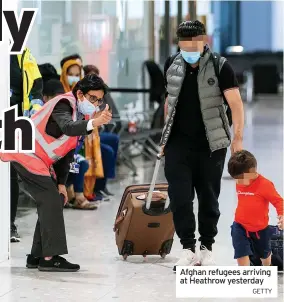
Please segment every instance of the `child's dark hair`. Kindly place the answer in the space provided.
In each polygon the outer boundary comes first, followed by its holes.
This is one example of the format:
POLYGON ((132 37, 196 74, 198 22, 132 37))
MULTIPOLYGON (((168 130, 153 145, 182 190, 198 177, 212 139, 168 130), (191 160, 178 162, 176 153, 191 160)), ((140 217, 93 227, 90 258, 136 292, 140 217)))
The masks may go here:
POLYGON ((244 150, 236 152, 231 156, 231 157, 228 163, 228 172, 231 176, 231 177, 235 178, 244 174, 245 173, 249 173, 249 170, 257 167, 257 161, 253 154, 248 151, 244 150))

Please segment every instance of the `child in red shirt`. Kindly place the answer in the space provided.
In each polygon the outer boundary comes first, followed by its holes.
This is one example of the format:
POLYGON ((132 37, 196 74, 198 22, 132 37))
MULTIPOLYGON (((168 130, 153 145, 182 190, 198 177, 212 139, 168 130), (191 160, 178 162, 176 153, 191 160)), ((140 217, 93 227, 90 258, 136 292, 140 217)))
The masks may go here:
POLYGON ((233 154, 230 159, 228 165, 228 172, 237 182, 236 187, 238 198, 238 203, 235 215, 235 219, 231 229, 232 240, 235 253, 234 257, 237 261, 239 266, 250 266, 249 256, 255 254, 260 257, 263 266, 271 266, 271 244, 270 246, 271 234, 268 224, 269 220, 269 203, 273 204, 276 209, 278 216, 278 227, 283 230, 283 199, 276 190, 272 182, 261 175, 257 173, 257 162, 253 154, 245 150, 243 150, 233 154))

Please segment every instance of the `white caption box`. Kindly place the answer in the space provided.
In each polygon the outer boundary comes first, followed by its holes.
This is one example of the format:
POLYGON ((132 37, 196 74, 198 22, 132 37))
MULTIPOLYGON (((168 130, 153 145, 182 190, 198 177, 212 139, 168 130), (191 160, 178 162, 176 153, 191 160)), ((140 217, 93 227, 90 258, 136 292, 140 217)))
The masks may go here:
POLYGON ((177 267, 176 276, 176 297, 179 298, 236 298, 274 298, 278 297, 278 276, 277 267, 243 267, 233 266, 207 267, 197 266, 195 267, 182 266, 177 267))

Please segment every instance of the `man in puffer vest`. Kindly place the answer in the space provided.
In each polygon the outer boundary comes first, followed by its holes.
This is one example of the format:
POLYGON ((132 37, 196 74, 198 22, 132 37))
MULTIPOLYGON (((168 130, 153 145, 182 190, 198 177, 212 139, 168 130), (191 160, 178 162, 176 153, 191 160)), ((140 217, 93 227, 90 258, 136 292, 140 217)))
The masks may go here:
POLYGON ((165 157, 165 174, 169 184, 170 204, 177 234, 183 247, 183 251, 181 257, 174 267, 175 272, 176 266, 213 265, 212 248, 217 231, 217 225, 220 214, 218 200, 223 170, 227 149, 231 145, 231 152, 242 150, 244 119, 243 106, 235 74, 226 59, 221 57, 219 61, 219 75, 216 76, 213 62, 214 56, 207 44, 207 38, 204 25, 198 21, 185 21, 178 26, 177 35, 179 42, 180 52, 166 61, 165 66, 165 79, 167 91, 167 97, 165 105, 165 113, 166 119, 161 141, 165 157), (200 252, 197 252, 195 235, 196 225, 193 209, 193 203, 195 192, 198 198, 198 229, 200 236, 200 252), (232 113, 233 131, 233 136, 231 141, 230 125, 226 113, 226 104, 230 107, 232 113))
POLYGON ((95 75, 89 75, 78 82, 72 91, 58 96, 49 101, 35 114, 31 118, 35 126, 35 153, 0 153, 0 159, 5 162, 11 162, 24 183, 24 187, 34 199, 37 206, 38 220, 36 225, 31 253, 27 259, 27 268, 37 268, 41 271, 58 271, 63 272, 78 271, 80 266, 69 262, 61 256, 68 253, 63 214, 63 207, 67 200, 67 194, 65 186, 69 171, 76 169, 74 158, 74 149, 78 146, 80 137, 91 133, 94 128, 108 123, 112 118, 107 106, 98 118, 86 120, 82 118, 93 116, 106 91, 106 86, 101 78, 95 75), (53 166, 56 176, 56 180, 50 175, 53 166))

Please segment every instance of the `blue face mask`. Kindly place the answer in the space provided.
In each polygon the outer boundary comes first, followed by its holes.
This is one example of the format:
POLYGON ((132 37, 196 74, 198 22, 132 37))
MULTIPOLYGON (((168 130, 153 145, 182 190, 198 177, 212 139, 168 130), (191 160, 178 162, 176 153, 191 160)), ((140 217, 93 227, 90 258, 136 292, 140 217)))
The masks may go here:
POLYGON ((189 52, 182 50, 180 51, 183 58, 186 62, 190 64, 193 64, 197 63, 201 56, 200 52, 189 52))
POLYGON ((80 77, 76 76, 68 76, 68 82, 71 87, 74 83, 77 83, 80 79, 80 77))
POLYGON ((96 106, 95 106, 90 102, 86 99, 85 100, 85 97, 83 101, 78 100, 78 110, 81 114, 86 115, 92 116, 94 113, 98 111, 96 106))

